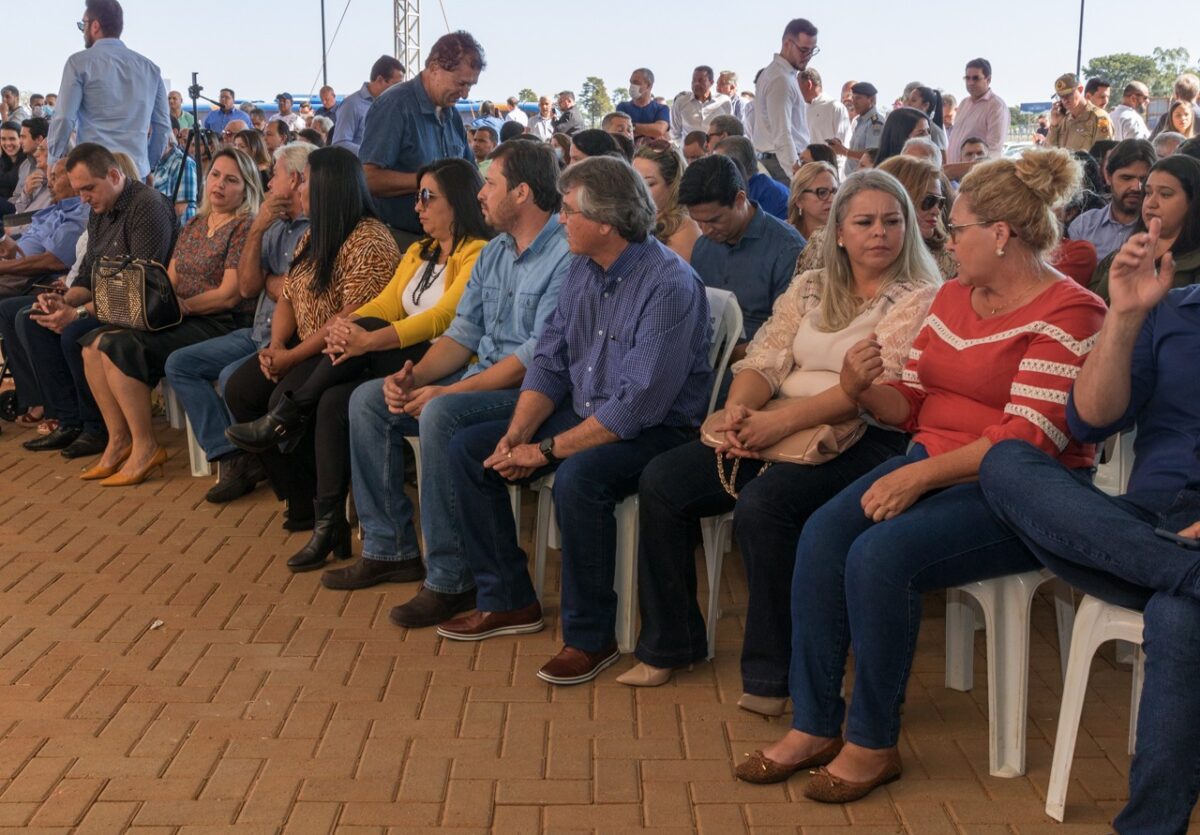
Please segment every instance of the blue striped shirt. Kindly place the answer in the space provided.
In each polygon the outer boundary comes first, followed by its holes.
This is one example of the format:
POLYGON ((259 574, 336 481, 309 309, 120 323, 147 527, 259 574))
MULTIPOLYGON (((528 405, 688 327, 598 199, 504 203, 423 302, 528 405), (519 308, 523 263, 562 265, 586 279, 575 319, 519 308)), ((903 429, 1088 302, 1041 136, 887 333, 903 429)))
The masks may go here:
POLYGON ((606 272, 588 257, 573 257, 554 310, 537 345, 532 363, 527 370, 521 390, 539 391, 557 404, 570 394, 575 412, 582 418, 593 416, 607 429, 625 440, 637 437, 642 431, 657 426, 698 427, 705 415, 712 379, 708 356, 711 333, 706 288, 689 265, 655 239, 629 245, 606 272))

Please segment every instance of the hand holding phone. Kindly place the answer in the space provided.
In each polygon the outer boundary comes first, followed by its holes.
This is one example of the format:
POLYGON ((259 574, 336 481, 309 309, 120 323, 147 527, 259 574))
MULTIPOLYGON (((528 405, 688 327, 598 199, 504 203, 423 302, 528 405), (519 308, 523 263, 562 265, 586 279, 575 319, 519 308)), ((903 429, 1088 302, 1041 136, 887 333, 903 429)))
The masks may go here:
POLYGON ((1200 539, 1192 537, 1188 537, 1160 528, 1155 528, 1155 534, 1160 537, 1190 550, 1200 550, 1200 539))

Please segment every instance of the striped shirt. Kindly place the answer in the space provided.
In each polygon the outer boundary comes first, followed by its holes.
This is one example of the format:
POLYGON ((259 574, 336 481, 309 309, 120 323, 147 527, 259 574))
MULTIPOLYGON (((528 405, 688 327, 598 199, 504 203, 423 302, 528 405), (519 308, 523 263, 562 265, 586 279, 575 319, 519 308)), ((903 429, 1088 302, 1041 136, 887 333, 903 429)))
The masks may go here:
POLYGON ((1067 428, 1066 405, 1069 392, 1103 322, 1106 308, 1100 299, 1071 280, 1061 278, 1018 309, 983 319, 970 306, 970 288, 955 280, 940 290, 912 347, 901 382, 892 383, 909 401, 913 411, 902 428, 914 434, 914 441, 924 445, 931 456, 950 452, 983 437, 994 443, 1007 439, 1025 440, 1053 456, 1068 468, 1092 466, 1094 447, 1071 439, 1067 428))
POLYGON ((522 389, 541 392, 559 405, 569 394, 575 411, 582 418, 593 416, 607 429, 626 441, 655 426, 698 427, 704 417, 712 381, 708 353, 711 335, 706 289, 694 271, 679 257, 653 238, 629 245, 606 272, 588 257, 578 256, 571 260, 555 309, 549 319, 526 372, 522 389))

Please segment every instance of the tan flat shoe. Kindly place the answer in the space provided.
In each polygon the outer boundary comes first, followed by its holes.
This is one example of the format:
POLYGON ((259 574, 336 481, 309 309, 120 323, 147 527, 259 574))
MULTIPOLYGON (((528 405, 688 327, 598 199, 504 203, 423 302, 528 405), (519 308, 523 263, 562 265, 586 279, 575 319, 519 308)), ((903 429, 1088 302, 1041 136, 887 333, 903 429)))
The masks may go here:
POLYGON ((758 784, 769 784, 783 782, 799 771, 825 765, 832 761, 840 752, 844 744, 842 738, 836 738, 811 756, 797 763, 792 764, 778 763, 765 756, 761 750, 757 750, 752 754, 747 754, 746 759, 735 768, 735 777, 743 781, 758 784))
MULTIPOLYGON (((635 687, 656 687, 664 685, 672 679, 675 668, 658 668, 645 663, 639 663, 616 678, 616 682, 635 687)), ((692 671, 692 665, 688 665, 687 670, 692 671)))
POLYGON ((862 782, 849 781, 835 776, 823 767, 816 770, 802 793, 810 799, 825 803, 848 803, 862 798, 878 787, 897 780, 902 775, 902 766, 898 749, 893 749, 887 763, 879 775, 870 780, 862 782))
POLYGON ((788 699, 784 697, 766 697, 743 693, 737 702, 738 707, 744 710, 769 717, 779 717, 785 712, 788 699))

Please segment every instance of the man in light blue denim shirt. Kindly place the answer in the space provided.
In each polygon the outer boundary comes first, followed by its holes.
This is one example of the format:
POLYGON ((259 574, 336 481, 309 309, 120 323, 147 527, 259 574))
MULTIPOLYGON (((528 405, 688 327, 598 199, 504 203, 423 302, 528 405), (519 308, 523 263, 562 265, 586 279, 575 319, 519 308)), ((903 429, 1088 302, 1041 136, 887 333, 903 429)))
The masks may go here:
POLYGON ((166 90, 158 67, 143 56, 127 48, 119 38, 123 30, 123 13, 117 0, 90 0, 79 26, 84 35, 85 49, 70 56, 65 66, 48 140, 50 165, 67 155, 71 146, 71 133, 75 131, 77 143, 94 142, 113 152, 124 152, 132 158, 141 178, 145 178, 163 153, 171 127, 166 90))
POLYGON ((326 572, 321 581, 326 587, 349 590, 387 582, 426 581, 413 600, 392 610, 391 621, 405 627, 434 625, 474 606, 474 581, 464 557, 464 547, 448 472, 447 454, 451 437, 461 428, 510 416, 544 325, 555 307, 570 258, 565 233, 555 216, 562 202, 556 186, 558 169, 552 150, 542 143, 510 142, 495 149, 480 197, 486 220, 500 234, 485 246, 474 266, 454 321, 418 363, 389 377, 364 383, 354 391, 350 404, 351 464, 354 496, 363 535, 363 559, 350 567, 326 572), (428 576, 421 560, 413 519, 413 505, 404 492, 405 437, 419 434, 421 518, 428 576))
MULTIPOLYGON (((239 287, 244 298, 260 297, 252 328, 246 328, 174 351, 166 361, 166 378, 178 396, 190 420, 195 437, 209 461, 220 461, 219 481, 205 495, 210 503, 226 503, 251 492, 266 475, 257 456, 237 450, 223 434, 232 422, 222 398, 227 379, 244 361, 270 342, 272 313, 300 239, 309 226, 309 220, 302 216, 299 186, 312 146, 307 143, 293 143, 276 150, 274 172, 263 207, 249 230, 239 266, 239 287)), ((311 509, 304 508, 300 518, 287 520, 289 526, 305 524, 311 527, 311 509)))

